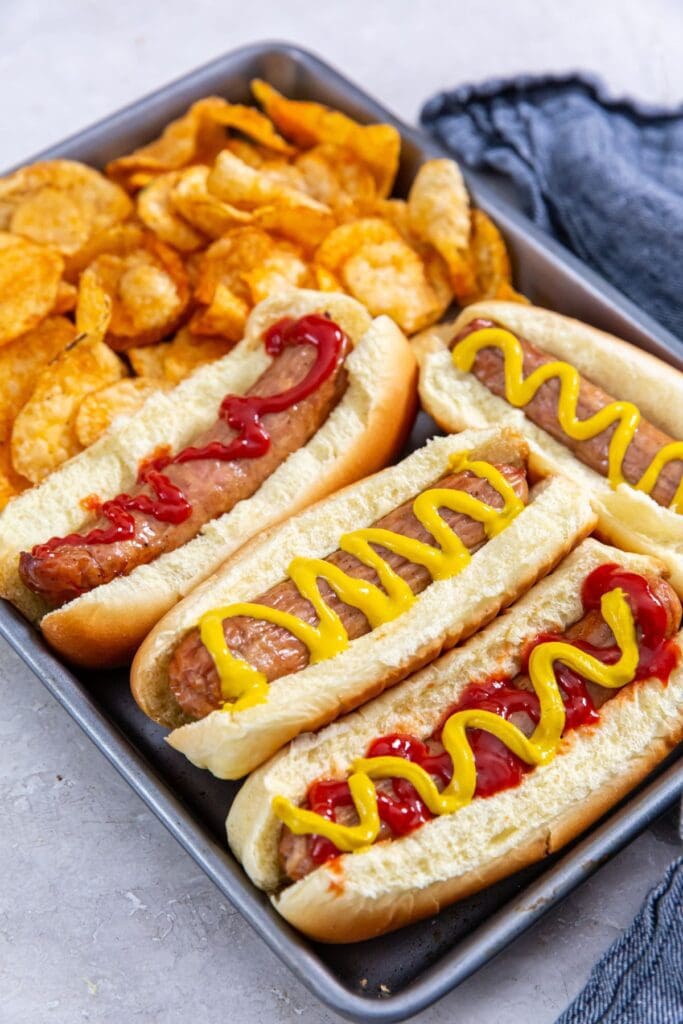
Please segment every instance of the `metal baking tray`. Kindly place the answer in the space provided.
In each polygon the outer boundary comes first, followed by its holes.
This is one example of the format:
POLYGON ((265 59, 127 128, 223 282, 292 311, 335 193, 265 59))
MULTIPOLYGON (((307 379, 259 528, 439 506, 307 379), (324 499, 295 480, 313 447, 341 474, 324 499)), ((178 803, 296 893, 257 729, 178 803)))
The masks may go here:
MULTIPOLYGON (((223 819, 240 784, 220 781, 192 766, 163 742, 164 731, 146 719, 130 697, 126 673, 75 673, 63 665, 45 645, 39 633, 10 606, 0 602, 0 632, 210 878, 296 976, 327 1005, 352 1020, 395 1022, 418 1012, 464 980, 546 912, 661 813, 683 788, 683 759, 672 757, 640 789, 561 855, 531 867, 442 912, 438 917, 411 926, 389 936, 348 946, 312 944, 293 930, 273 911, 266 897, 252 886, 226 847, 223 819)), ((420 162, 445 152, 425 135, 404 124, 352 83, 313 55, 289 44, 268 43, 235 50, 32 158, 72 158, 98 165, 149 140, 193 101, 214 92, 234 101, 249 102, 249 80, 258 75, 291 97, 322 101, 361 120, 394 123, 404 138, 396 194, 404 194, 420 162)), ((499 225, 509 246, 519 287, 534 301, 615 332, 683 369, 683 346, 675 338, 506 203, 488 183, 472 174, 467 177, 476 201, 499 225)), ((410 441, 413 447, 434 431, 434 424, 421 414, 410 441)))

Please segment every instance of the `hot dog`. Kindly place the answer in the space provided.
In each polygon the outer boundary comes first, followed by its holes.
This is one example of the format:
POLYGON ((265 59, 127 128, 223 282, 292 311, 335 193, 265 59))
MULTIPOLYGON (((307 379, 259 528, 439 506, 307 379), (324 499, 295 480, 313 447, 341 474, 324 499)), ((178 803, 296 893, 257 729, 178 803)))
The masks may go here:
POLYGON ((677 591, 683 593, 683 377, 677 370, 629 344, 574 320, 541 309, 487 301, 465 309, 452 325, 426 331, 415 343, 420 365, 420 390, 423 403, 441 426, 453 431, 500 421, 523 429, 529 439, 532 467, 565 472, 591 490, 602 535, 629 549, 654 554, 666 563, 677 591))
POLYGON ((236 778, 251 770, 299 732, 320 726, 392 685, 481 625, 524 590, 594 526, 595 519, 585 495, 569 482, 555 477, 529 489, 525 442, 515 433, 490 430, 434 440, 396 466, 350 487, 251 542, 160 622, 141 647, 133 664, 131 683, 136 701, 151 718, 174 729, 168 741, 196 764, 223 778, 236 778))
POLYGON ((76 663, 99 667, 127 662, 145 634, 164 612, 253 534, 340 486, 386 463, 406 435, 414 407, 414 359, 404 336, 386 316, 373 321, 358 303, 343 296, 293 291, 264 301, 251 315, 244 340, 226 357, 202 369, 169 393, 152 397, 139 412, 7 508, 0 519, 0 592, 40 625, 51 644, 76 663))
POLYGON ((648 773, 683 736, 683 640, 680 599, 662 576, 662 563, 588 540, 504 614, 456 649, 356 712, 314 735, 302 736, 251 776, 233 803, 227 822, 228 840, 254 882, 269 893, 276 908, 295 926, 321 942, 363 940, 426 916, 560 848, 600 816, 648 773))

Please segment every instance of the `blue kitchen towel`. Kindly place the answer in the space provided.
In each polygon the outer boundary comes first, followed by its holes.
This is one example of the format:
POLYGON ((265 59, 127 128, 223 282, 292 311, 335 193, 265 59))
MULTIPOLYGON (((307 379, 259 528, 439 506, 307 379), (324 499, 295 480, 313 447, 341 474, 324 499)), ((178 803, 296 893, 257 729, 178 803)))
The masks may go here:
POLYGON ((683 1020, 683 857, 671 864, 662 882, 652 891, 632 924, 594 967, 585 988, 558 1020, 557 1024, 671 1024, 680 1024, 683 1020))
POLYGON ((675 334, 683 339, 683 107, 669 111, 630 101, 609 99, 599 81, 580 75, 526 76, 465 86, 437 95, 424 105, 422 124, 471 169, 500 172, 513 182, 527 214, 542 228, 551 233, 675 334))

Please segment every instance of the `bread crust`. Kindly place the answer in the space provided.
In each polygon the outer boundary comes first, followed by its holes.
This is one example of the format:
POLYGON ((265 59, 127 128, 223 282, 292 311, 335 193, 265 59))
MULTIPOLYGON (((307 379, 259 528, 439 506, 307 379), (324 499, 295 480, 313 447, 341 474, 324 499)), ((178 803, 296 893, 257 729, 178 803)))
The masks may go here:
POLYGON ((296 290, 265 300, 251 313, 243 341, 223 359, 198 371, 169 394, 153 396, 138 413, 110 431, 104 438, 56 472, 42 485, 11 503, 0 520, 0 592, 40 625, 47 641, 67 659, 85 667, 99 668, 128 663, 145 635, 168 610, 254 534, 387 463, 404 440, 415 412, 416 358, 404 336, 388 317, 372 318, 350 297, 296 290), (78 502, 95 489, 102 498, 112 497, 133 483, 140 456, 164 443, 176 448, 202 429, 226 391, 244 392, 271 362, 260 341, 265 328, 284 316, 296 317, 326 308, 347 332, 355 346, 346 363, 350 381, 342 399, 310 441, 281 464, 253 496, 205 526, 198 536, 180 548, 52 611, 24 587, 17 573, 18 554, 50 536, 79 529, 85 516, 78 502), (135 433, 145 440, 144 452, 135 433))
MULTIPOLYGON (((616 562, 633 571, 662 571, 662 564, 588 540, 572 553, 552 575, 538 584, 510 610, 464 644, 359 711, 335 723, 316 736, 302 736, 248 779, 233 804, 226 823, 229 843, 254 882, 269 893, 276 908, 289 922, 320 942, 358 942, 425 917, 558 850, 592 824, 645 777, 683 737, 683 667, 679 664, 665 687, 655 679, 621 691, 601 709, 601 722, 568 734, 554 762, 525 776, 520 786, 472 803, 455 815, 435 819, 407 837, 378 844, 357 854, 345 855, 283 889, 278 860, 280 824, 271 811, 271 799, 279 793, 299 802, 315 778, 344 775, 352 758, 363 755, 371 739, 397 730, 426 738, 440 721, 444 711, 470 682, 494 672, 512 674, 519 669, 522 643, 542 631, 564 628, 581 615, 580 584, 588 572, 604 562, 616 562)), ((683 651, 682 632, 676 640, 683 651)))
POLYGON ((175 647, 205 611, 233 601, 250 600, 285 577, 290 560, 297 554, 323 558, 336 548, 343 533, 372 523, 431 484, 448 470, 451 455, 467 450, 475 457, 521 465, 526 455, 526 443, 513 432, 488 429, 434 440, 399 464, 345 489, 247 544, 214 575, 165 616, 146 639, 133 663, 131 682, 134 698, 151 718, 176 728, 167 741, 199 767, 206 767, 220 778, 239 778, 257 766, 300 732, 317 728, 382 692, 480 627, 517 598, 593 528, 596 520, 585 494, 566 479, 555 478, 542 487, 507 529, 487 543, 458 576, 431 584, 402 616, 359 638, 333 660, 312 665, 270 684, 267 702, 237 713, 216 711, 196 722, 186 722, 168 686, 168 665, 175 647))
POLYGON ((683 595, 683 516, 656 503, 651 497, 624 484, 614 490, 604 477, 575 458, 571 451, 501 398, 494 395, 471 374, 462 373, 453 366, 448 347, 451 337, 475 318, 489 318, 577 368, 587 378, 616 397, 634 402, 651 422, 674 438, 683 439, 683 374, 656 357, 620 339, 575 320, 544 309, 507 302, 492 301, 478 303, 463 310, 454 323, 425 330, 413 340, 420 367, 420 392, 422 403, 443 429, 454 431, 501 422, 523 431, 530 444, 530 467, 542 473, 562 471, 590 490, 602 535, 616 545, 634 551, 654 554, 668 564, 672 585, 683 595))

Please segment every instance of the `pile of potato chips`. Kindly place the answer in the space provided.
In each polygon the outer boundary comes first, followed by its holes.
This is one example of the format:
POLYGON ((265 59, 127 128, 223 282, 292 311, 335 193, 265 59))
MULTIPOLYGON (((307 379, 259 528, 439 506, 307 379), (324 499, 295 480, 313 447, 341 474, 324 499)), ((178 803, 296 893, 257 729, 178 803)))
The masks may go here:
POLYGON ((150 144, 109 164, 104 173, 72 161, 54 160, 25 167, 0 180, 0 506, 96 440, 118 415, 134 412, 154 390, 171 387, 202 363, 221 357, 242 335, 247 316, 256 303, 279 290, 296 286, 346 292, 364 303, 372 315, 389 314, 409 335, 437 321, 454 301, 460 306, 483 297, 525 300, 512 289, 507 252, 499 232, 482 211, 473 210, 457 164, 446 159, 428 161, 419 171, 406 200, 390 198, 399 162, 400 136, 391 125, 362 125, 317 103, 290 101, 261 80, 251 85, 262 111, 212 96, 197 102, 150 144))

